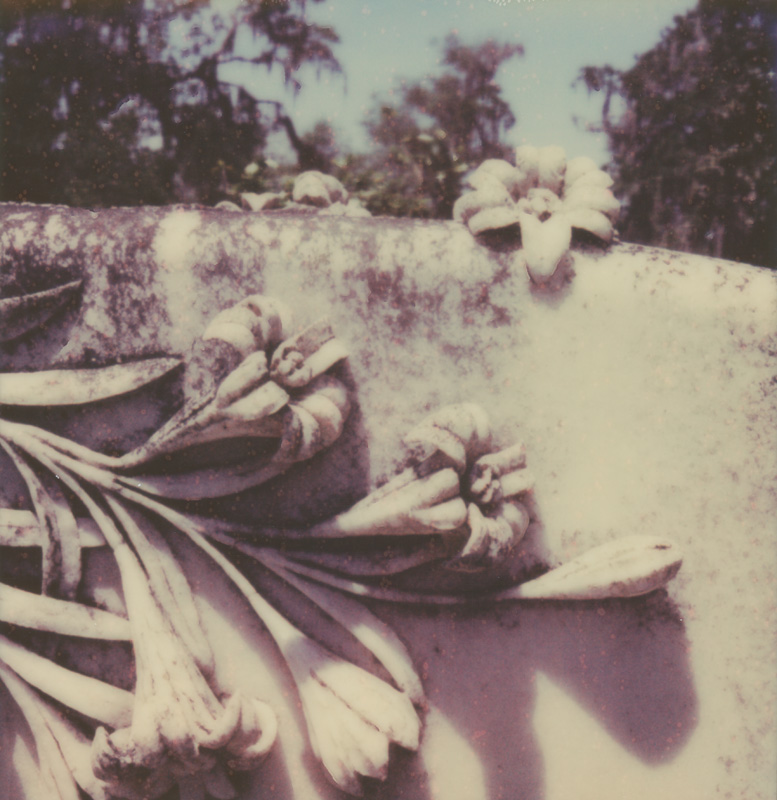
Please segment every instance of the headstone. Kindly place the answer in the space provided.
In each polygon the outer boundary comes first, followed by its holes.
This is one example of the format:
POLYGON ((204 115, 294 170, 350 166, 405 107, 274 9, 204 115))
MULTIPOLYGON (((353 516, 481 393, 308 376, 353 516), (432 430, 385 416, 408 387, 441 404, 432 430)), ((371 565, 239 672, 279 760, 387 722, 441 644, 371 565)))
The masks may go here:
MULTIPOLYGON (((265 759, 249 770, 225 769, 238 798, 289 799, 343 797, 334 783, 368 797, 419 800, 711 797, 773 798, 777 787, 774 524, 777 499, 777 280, 770 270, 635 245, 575 247, 564 280, 548 289, 529 281, 519 245, 507 238, 483 242, 458 223, 229 211, 190 207, 89 210, 9 205, 0 211, 0 283, 6 340, 0 352, 1 425, 9 451, 1 453, 2 581, 40 592, 41 548, 11 543, 14 523, 33 508, 23 466, 46 473, 25 448, 27 425, 65 437, 47 453, 61 464, 71 441, 102 454, 126 490, 159 503, 138 506, 95 478, 79 477, 85 496, 47 476, 43 488, 69 499, 81 527, 83 578, 74 599, 123 615, 127 603, 116 564, 96 520, 102 511, 122 530, 123 514, 102 498, 120 498, 153 542, 162 537, 186 576, 215 659, 211 681, 229 695, 258 699, 277 715, 277 738, 265 759), (284 339, 324 317, 348 358, 322 356, 327 389, 344 386, 350 405, 336 440, 310 438, 310 458, 293 463, 279 450, 288 429, 306 441, 305 390, 274 379, 292 400, 265 415, 266 442, 239 455, 279 470, 261 486, 210 498, 206 484, 241 478, 232 461, 247 439, 199 442, 182 455, 160 449, 154 467, 161 480, 148 484, 142 467, 115 466, 126 453, 138 453, 182 407, 215 394, 235 352, 203 336, 214 317, 256 295, 279 300, 295 313, 284 339), (523 442, 534 486, 517 495, 532 518, 528 530, 504 557, 470 571, 450 569, 467 540, 466 526, 400 542, 374 521, 376 535, 310 545, 304 531, 322 530, 399 472, 424 461, 402 438, 437 408, 465 404, 481 406, 490 420, 491 440, 467 452, 466 471, 480 455, 523 442), (500 593, 593 549, 634 535, 668 540, 683 553, 682 568, 664 587, 639 597, 497 601, 500 593), (367 621, 391 650, 396 635, 410 659, 397 673, 416 672, 424 692, 397 717, 420 719, 420 744, 414 753, 410 733, 392 730, 387 769, 372 743, 382 711, 363 727, 375 701, 367 672, 389 687, 396 683, 359 642, 367 621), (354 683, 332 690, 318 673, 292 674, 312 664, 304 640, 335 653, 354 683), (307 716, 320 700, 322 720, 341 719, 340 701, 362 720, 328 734, 307 716), (187 535, 176 514, 214 534, 207 552, 187 535), (380 577, 353 574, 404 559, 420 566, 380 577), (261 617, 223 564, 231 564, 256 591, 261 617), (198 471, 197 492, 166 498, 190 471, 198 471), (261 552, 258 560, 225 545, 237 532, 261 552), (417 594, 464 598, 458 605, 418 602, 417 594), (274 562, 304 566, 285 583, 274 562), (287 623, 306 637, 278 647, 287 623), (333 563, 340 588, 319 583, 333 563), (346 593, 346 581, 356 593, 364 583, 378 599, 346 593), (63 405, 49 399, 64 388, 73 393, 63 405), (31 400, 15 400, 18 385, 31 400)), ((5 623, 1 633, 59 664, 130 692, 138 673, 128 643, 76 639, 5 623)), ((3 689, 0 743, 3 783, 12 799, 47 797, 39 767, 53 768, 17 702, 3 689)), ((198 779, 217 797, 229 790, 215 770, 198 779)), ((477 505, 473 480, 460 473, 466 506, 477 505)), ((329 329, 316 328, 315 354, 331 342, 329 329)), ((430 523, 413 505, 401 524, 430 523)), ((444 424, 437 453, 456 449, 444 424)))

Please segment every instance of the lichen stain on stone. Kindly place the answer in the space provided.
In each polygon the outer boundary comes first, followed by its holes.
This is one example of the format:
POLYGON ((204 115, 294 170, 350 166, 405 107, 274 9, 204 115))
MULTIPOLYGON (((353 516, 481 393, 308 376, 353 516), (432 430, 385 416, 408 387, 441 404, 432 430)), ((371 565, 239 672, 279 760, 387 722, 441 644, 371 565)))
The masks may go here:
POLYGON ((77 234, 73 234, 72 230, 66 225, 62 216, 55 214, 48 219, 43 229, 43 234, 47 239, 51 247, 58 250, 69 249, 75 249, 79 242, 79 238, 77 234))
POLYGON ((31 239, 37 228, 37 224, 33 221, 29 221, 15 226, 11 233, 11 247, 17 250, 21 250, 27 243, 31 239))

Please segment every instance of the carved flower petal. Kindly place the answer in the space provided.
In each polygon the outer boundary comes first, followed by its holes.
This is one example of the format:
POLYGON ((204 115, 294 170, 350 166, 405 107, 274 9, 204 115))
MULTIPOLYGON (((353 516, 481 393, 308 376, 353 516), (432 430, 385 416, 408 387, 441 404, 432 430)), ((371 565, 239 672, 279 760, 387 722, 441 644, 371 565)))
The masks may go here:
POLYGON ((278 722, 276 714, 268 704, 256 698, 242 698, 237 694, 230 700, 239 704, 240 712, 240 719, 226 745, 226 750, 229 755, 227 763, 230 768, 240 771, 251 769, 265 757, 271 750, 277 737, 278 729, 278 722))
POLYGON ((471 191, 464 194, 455 201, 453 208, 453 219, 458 222, 467 223, 470 218, 481 210, 482 204, 475 191, 471 191))
POLYGON ((492 176, 498 179, 505 187, 513 199, 520 197, 531 187, 531 183, 527 180, 527 175, 504 159, 485 159, 467 179, 467 183, 475 189, 483 188, 484 182, 484 176, 492 176))
POLYGON ((311 528, 307 535, 316 538, 338 538, 356 536, 393 535, 413 535, 436 532, 442 529, 455 529, 463 522, 462 505, 457 504, 451 509, 448 505, 448 501, 459 499, 459 477, 453 469, 447 468, 418 479, 387 495, 382 494, 375 502, 359 504, 358 508, 351 509, 311 528), (432 514, 425 516, 422 512, 432 510, 439 505, 443 507, 432 514))
POLYGON ((324 372, 339 361, 347 357, 347 350, 336 338, 329 322, 324 319, 305 329, 294 337, 281 343, 273 355, 270 367, 271 378, 285 387, 300 388, 324 372))
POLYGON ((264 211, 281 208, 284 204, 287 196, 283 193, 266 192, 262 193, 245 192, 240 194, 241 204, 245 210, 256 211, 264 211))
POLYGON ((389 738, 379 731, 342 703, 337 696, 314 679, 310 679, 300 690, 313 752, 322 763, 331 781, 342 790, 352 795, 361 795, 363 791, 359 777, 365 776, 382 780, 386 778, 389 755, 389 738))
POLYGON ((558 146, 547 146, 539 149, 538 158, 538 183, 540 187, 546 188, 558 195, 563 185, 566 168, 566 155, 564 149, 558 146))
POLYGON ((577 206, 572 208, 565 208, 563 214, 573 228, 587 231, 608 244, 612 239, 614 234, 613 224, 610 219, 602 213, 593 209, 582 206, 577 206))
POLYGON ((584 174, 577 178, 574 183, 568 183, 565 189, 565 195, 571 191, 576 190, 584 186, 594 186, 607 189, 613 186, 614 180, 605 170, 595 169, 584 174))
POLYGON ((517 208, 513 205, 508 205, 490 208, 486 208, 480 211, 471 217, 468 222, 468 226, 473 235, 478 235, 490 230, 497 230, 515 225, 519 222, 520 216, 517 208))
POLYGON ((602 186, 592 185, 574 185, 564 199, 564 208, 571 209, 582 207, 601 212, 613 221, 617 219, 620 209, 620 203, 610 190, 602 186))
POLYGON ((529 145, 523 145, 516 148, 515 155, 515 159, 516 167, 525 174, 530 187, 538 185, 539 175, 539 167, 540 153, 539 148, 529 145))
POLYGON ((468 459, 477 458, 487 450, 491 439, 490 421, 484 409, 477 404, 462 403, 442 407, 426 417, 403 438, 404 445, 410 449, 417 460, 427 460, 437 452, 442 453, 452 464, 457 471, 463 472, 468 459))
POLYGON ((459 555, 446 564, 447 568, 461 571, 480 571, 500 562, 510 553, 527 531, 530 519, 528 511, 523 505, 514 501, 499 504, 485 516, 475 503, 469 506, 468 520, 471 533, 467 542, 459 555))
POLYGON ((530 215, 524 214, 521 218, 521 230, 523 246, 523 253, 526 260, 527 269, 533 280, 542 282, 550 278, 555 272, 561 260, 568 251, 571 241, 571 224, 561 215, 554 216, 544 222, 530 215))
POLYGON ((295 179, 292 194, 293 202, 324 208, 336 202, 346 203, 348 199, 348 192, 338 180, 334 177, 315 170, 311 170, 302 173, 295 179))
POLYGON ((567 162, 567 166, 565 174, 565 183, 566 187, 573 185, 578 179, 589 172, 598 171, 596 163, 589 156, 579 156, 571 159, 567 162))
POLYGON ((417 750, 420 734, 420 720, 409 698, 370 673, 335 656, 307 637, 301 637, 283 651, 298 686, 313 748, 333 781, 350 794, 361 794, 360 775, 383 780, 387 773, 390 741, 410 750, 417 750))

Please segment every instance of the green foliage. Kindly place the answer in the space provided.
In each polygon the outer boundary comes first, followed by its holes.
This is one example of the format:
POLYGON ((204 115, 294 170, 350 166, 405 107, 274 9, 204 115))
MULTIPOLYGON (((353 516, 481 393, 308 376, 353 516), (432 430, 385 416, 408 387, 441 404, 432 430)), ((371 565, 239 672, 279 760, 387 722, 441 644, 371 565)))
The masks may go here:
POLYGON ((373 214, 449 218, 455 201, 461 192, 460 178, 469 169, 486 158, 503 157, 508 150, 500 138, 516 121, 503 97, 495 76, 505 61, 524 52, 520 45, 503 44, 490 40, 476 46, 466 46, 454 35, 445 40, 443 51, 444 73, 403 86, 400 104, 381 103, 369 115, 366 124, 375 148, 370 157, 359 163, 356 178, 363 184, 371 171, 371 180, 360 196, 373 214))
POLYGON ((267 116, 261 100, 249 95, 242 87, 227 84, 218 69, 226 64, 240 62, 251 68, 281 69, 290 88, 298 90, 297 70, 307 62, 334 72, 340 69, 331 47, 338 39, 333 29, 308 23, 305 18, 306 0, 245 0, 238 9, 202 0, 13 0, 3 6, 0 29, 3 45, 0 80, 3 109, 1 199, 91 205, 161 203, 179 200, 213 203, 220 199, 264 145, 267 131, 277 124, 279 103, 272 103, 276 116, 267 116), (236 40, 244 30, 253 32, 253 50, 236 49, 236 40))
POLYGON ((676 19, 656 47, 641 56, 633 68, 623 73, 610 67, 586 67, 579 76, 589 90, 603 93, 603 129, 609 137, 616 193, 626 202, 619 227, 624 239, 707 254, 769 266, 777 266, 777 112, 775 108, 777 57, 777 14, 772 3, 761 0, 702 0, 696 9, 676 19))

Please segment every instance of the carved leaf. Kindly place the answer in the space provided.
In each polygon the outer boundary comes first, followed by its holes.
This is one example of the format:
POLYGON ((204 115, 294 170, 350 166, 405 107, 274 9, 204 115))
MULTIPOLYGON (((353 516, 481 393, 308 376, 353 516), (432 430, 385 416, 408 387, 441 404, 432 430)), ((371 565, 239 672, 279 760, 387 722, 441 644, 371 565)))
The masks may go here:
POLYGON ((11 696, 23 713, 34 737, 41 783, 47 789, 47 796, 64 800, 80 800, 79 786, 94 800, 107 800, 107 795, 101 781, 96 779, 91 769, 90 760, 91 743, 83 733, 74 726, 34 689, 11 669, 0 662, 0 678, 11 696))
POLYGON ((17 626, 78 637, 114 641, 127 641, 131 639, 129 622, 124 618, 106 611, 76 603, 40 595, 0 583, 0 620, 17 626))
POLYGON ((133 695, 129 692, 102 681, 65 668, 23 647, 4 636, 0 636, 0 659, 27 682, 54 699, 59 701, 90 718, 112 726, 128 724, 131 719, 133 704, 133 695))
POLYGON ((423 688, 405 646, 391 628, 372 614, 360 603, 342 594, 304 580, 284 568, 284 558, 271 550, 259 548, 241 548, 242 552, 250 553, 315 603, 333 619, 347 630, 382 663, 399 688, 406 693, 414 703, 419 704, 424 700, 423 688))
POLYGON ((42 550, 42 590, 44 594, 59 595, 70 598, 74 597, 81 579, 81 551, 76 520, 70 507, 59 489, 52 481, 40 478, 24 457, 12 446, 0 441, 3 447, 10 456, 26 484, 38 519, 42 550))
POLYGON ((94 369, 61 369, 24 373, 0 373, 0 404, 23 406, 54 406, 77 405, 95 402, 134 391, 160 378, 180 365, 180 358, 156 358, 94 369))
MULTIPOLYGON (((0 509, 0 546, 21 547, 40 547, 45 542, 38 519, 34 512, 28 510, 0 509)), ((82 548, 88 548, 104 546, 105 542, 100 530, 91 519, 78 519, 78 538, 82 548)))
POLYGON ((72 298, 83 282, 79 280, 71 282, 49 290, 19 296, 0 299, 0 341, 11 341, 44 324, 55 312, 59 308, 72 298))

